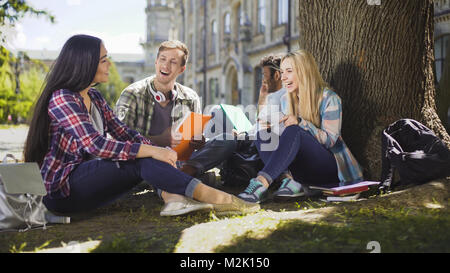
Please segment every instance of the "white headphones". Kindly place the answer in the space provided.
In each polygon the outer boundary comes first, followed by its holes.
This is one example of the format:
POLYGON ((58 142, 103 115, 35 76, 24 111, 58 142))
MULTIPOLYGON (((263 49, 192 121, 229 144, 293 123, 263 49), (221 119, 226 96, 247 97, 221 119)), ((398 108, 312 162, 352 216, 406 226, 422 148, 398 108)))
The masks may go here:
MULTIPOLYGON (((153 95, 156 101, 159 103, 167 101, 167 99, 165 95, 160 91, 154 90, 154 82, 152 81, 150 85, 150 91, 153 95)), ((169 100, 175 100, 175 99, 177 95, 177 91, 175 90, 171 90, 169 94, 169 100)))

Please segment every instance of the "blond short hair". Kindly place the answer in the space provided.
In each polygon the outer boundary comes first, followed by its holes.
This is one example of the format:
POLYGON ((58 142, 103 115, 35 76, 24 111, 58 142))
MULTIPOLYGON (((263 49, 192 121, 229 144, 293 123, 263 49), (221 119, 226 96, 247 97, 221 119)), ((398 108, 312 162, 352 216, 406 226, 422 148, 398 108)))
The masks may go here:
POLYGON ((170 40, 162 43, 161 44, 158 49, 157 57, 159 57, 160 53, 161 52, 170 49, 177 49, 181 50, 184 54, 181 61, 181 66, 185 66, 185 65, 187 62, 189 55, 189 51, 186 45, 180 41, 178 40, 170 40))

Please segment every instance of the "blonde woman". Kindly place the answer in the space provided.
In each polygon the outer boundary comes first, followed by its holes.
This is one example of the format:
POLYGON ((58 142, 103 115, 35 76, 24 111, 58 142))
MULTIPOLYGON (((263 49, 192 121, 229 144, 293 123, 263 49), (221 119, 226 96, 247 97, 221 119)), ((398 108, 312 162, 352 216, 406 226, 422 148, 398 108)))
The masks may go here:
POLYGON ((287 91, 285 98, 288 102, 288 114, 280 120, 286 127, 280 138, 278 148, 273 151, 262 151, 261 146, 262 140, 257 140, 258 151, 265 165, 256 178, 251 179, 248 188, 238 196, 247 201, 259 203, 267 199, 267 189, 274 179, 287 170, 291 171, 293 177, 284 179, 280 188, 274 193, 274 197, 291 198, 302 196, 309 190, 305 185, 320 185, 334 186, 351 184, 363 180, 362 171, 358 163, 344 142, 341 135, 342 113, 341 98, 327 86, 320 74, 316 63, 312 55, 306 51, 302 50, 296 52, 290 53, 283 57, 280 68, 283 84, 287 91))

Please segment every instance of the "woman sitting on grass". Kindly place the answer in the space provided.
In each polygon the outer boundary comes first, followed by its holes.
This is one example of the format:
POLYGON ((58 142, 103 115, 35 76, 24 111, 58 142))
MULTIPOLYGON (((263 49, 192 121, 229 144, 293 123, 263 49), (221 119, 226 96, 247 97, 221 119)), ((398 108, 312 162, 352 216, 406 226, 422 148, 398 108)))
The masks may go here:
POLYGON ((287 54, 282 60, 280 68, 282 77, 281 79, 286 89, 290 114, 283 117, 280 122, 284 122, 286 128, 281 135, 277 149, 270 151, 263 146, 264 142, 258 138, 257 145, 259 153, 265 165, 256 178, 251 179, 249 185, 246 190, 238 195, 243 200, 259 203, 267 197, 267 189, 274 179, 287 170, 291 171, 293 178, 284 178, 281 186, 274 194, 275 198, 292 198, 305 195, 305 185, 336 186, 350 184, 363 180, 362 170, 341 137, 342 110, 340 97, 328 87, 321 77, 316 63, 312 55, 304 50, 295 52, 287 54))
POLYGON ((101 40, 95 37, 84 35, 77 35, 70 38, 65 44, 59 56, 47 77, 44 89, 36 104, 25 146, 24 156, 26 162, 38 162, 48 194, 44 197, 44 203, 49 210, 60 213, 72 213, 88 211, 111 202, 130 190, 143 180, 159 189, 172 193, 179 194, 209 204, 206 208, 214 209, 218 213, 243 213, 257 211, 259 207, 243 201, 231 195, 202 184, 199 180, 191 177, 176 169, 177 154, 173 150, 155 146, 137 132, 128 128, 114 116, 113 112, 99 92, 92 87, 98 83, 108 82, 110 62, 107 56, 107 52, 101 40), (107 139, 107 133, 113 137, 107 139))

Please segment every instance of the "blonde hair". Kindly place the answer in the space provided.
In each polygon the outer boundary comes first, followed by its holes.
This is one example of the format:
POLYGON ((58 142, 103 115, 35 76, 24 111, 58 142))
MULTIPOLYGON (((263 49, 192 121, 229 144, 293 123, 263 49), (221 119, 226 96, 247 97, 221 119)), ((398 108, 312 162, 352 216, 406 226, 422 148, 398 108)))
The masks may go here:
POLYGON ((157 56, 158 58, 160 54, 160 52, 170 49, 177 49, 181 50, 184 54, 181 61, 181 66, 184 66, 187 62, 189 54, 189 51, 186 45, 180 41, 178 40, 171 40, 161 43, 161 44, 158 49, 157 56))
POLYGON ((310 53, 304 50, 301 50, 289 53, 282 58, 282 62, 286 60, 290 60, 293 67, 293 71, 297 76, 299 85, 297 92, 288 93, 290 114, 312 122, 315 126, 320 127, 320 120, 319 107, 322 100, 324 88, 328 87, 327 83, 325 82, 320 74, 318 67, 314 58, 310 53))

